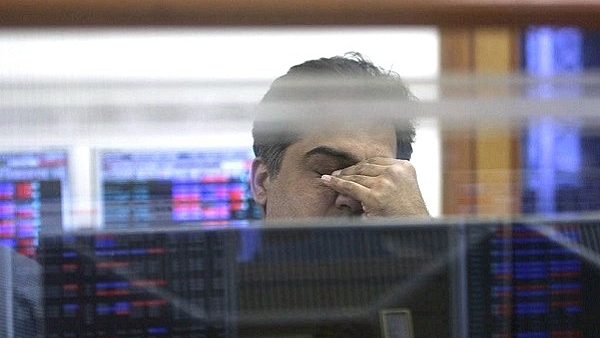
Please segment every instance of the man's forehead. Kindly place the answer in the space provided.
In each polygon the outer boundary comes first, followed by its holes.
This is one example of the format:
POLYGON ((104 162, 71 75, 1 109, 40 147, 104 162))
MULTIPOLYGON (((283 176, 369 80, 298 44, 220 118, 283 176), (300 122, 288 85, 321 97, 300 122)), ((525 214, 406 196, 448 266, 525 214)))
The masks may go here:
MULTIPOLYGON (((327 128, 318 127, 304 132, 298 143, 302 152, 306 154, 317 149, 329 149, 344 153, 356 161, 378 156, 393 157, 396 151, 396 136, 393 128, 389 126, 374 126, 359 128, 352 128, 347 125, 327 128)), ((326 154, 326 152, 315 152, 317 153, 326 154)))
POLYGON ((393 122, 387 121, 369 121, 366 119, 358 119, 340 118, 338 119, 324 118, 315 117, 317 118, 307 119, 301 123, 295 124, 301 133, 309 135, 314 134, 326 136, 333 133, 341 135, 344 134, 352 135, 360 133, 364 133, 372 135, 382 133, 394 133, 395 131, 393 122))

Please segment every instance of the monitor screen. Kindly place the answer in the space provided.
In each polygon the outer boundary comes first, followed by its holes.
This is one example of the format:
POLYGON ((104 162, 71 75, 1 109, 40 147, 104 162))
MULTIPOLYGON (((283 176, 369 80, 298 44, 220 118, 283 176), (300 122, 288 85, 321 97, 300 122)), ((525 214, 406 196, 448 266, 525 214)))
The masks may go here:
POLYGON ((328 337, 383 337, 388 326, 399 327, 399 321, 392 313, 409 313, 406 326, 412 327, 411 335, 393 335, 389 337, 450 337, 452 314, 455 299, 452 292, 453 268, 456 255, 457 227, 430 225, 372 226, 322 227, 299 229, 283 228, 263 230, 248 230, 245 234, 255 233, 253 250, 246 250, 243 257, 239 256, 236 267, 235 304, 238 337, 328 337))
POLYGON ((600 282, 600 221, 574 220, 518 221, 494 226, 471 226, 468 232, 470 243, 466 261, 465 280, 467 284, 468 323, 469 337, 599 337, 600 333, 597 321, 600 316, 600 293, 597 287, 600 282))
POLYGON ((215 225, 240 225, 261 217, 259 208, 254 204, 249 187, 249 176, 253 155, 250 149, 216 149, 214 150, 192 150, 186 151, 164 150, 100 151, 100 184, 103 219, 102 223, 105 228, 125 228, 166 226, 170 225, 195 224, 208 226, 215 225))
POLYGON ((20 253, 30 257, 34 257, 39 231, 62 229, 65 210, 65 204, 68 194, 67 153, 63 151, 37 151, 33 152, 0 153, 0 244, 13 248, 20 253))

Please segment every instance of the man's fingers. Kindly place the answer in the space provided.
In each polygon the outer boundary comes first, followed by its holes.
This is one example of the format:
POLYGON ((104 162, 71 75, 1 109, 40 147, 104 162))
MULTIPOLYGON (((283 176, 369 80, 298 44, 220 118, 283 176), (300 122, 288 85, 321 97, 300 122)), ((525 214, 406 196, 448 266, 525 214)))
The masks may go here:
POLYGON ((399 160, 395 158, 385 157, 371 157, 373 158, 369 158, 363 162, 374 164, 383 165, 391 165, 397 162, 399 160))
POLYGON ((416 172, 410 161, 382 158, 374 158, 343 169, 336 171, 330 175, 323 175, 322 179, 325 185, 338 193, 360 201, 365 215, 369 216, 428 215, 427 209, 420 193, 416 176, 416 172))
POLYGON ((378 176, 385 170, 384 166, 377 164, 365 163, 367 162, 362 162, 343 169, 335 171, 332 176, 338 177, 354 175, 374 176, 378 176))
POLYGON ((330 175, 323 175, 322 178, 323 182, 328 186, 339 193, 353 198, 362 201, 366 198, 370 191, 368 187, 360 183, 361 181, 366 183, 368 177, 359 178, 355 176, 351 180, 346 177, 342 178, 330 175))
POLYGON ((372 188, 375 183, 377 182, 377 178, 372 176, 358 175, 342 175, 338 176, 334 176, 335 178, 339 178, 340 180, 353 182, 365 187, 370 188, 372 188))
POLYGON ((346 168, 338 170, 332 173, 332 176, 336 176, 338 177, 352 175, 377 176, 384 174, 388 170, 392 169, 393 167, 400 168, 406 168, 410 170, 412 166, 410 162, 408 161, 385 157, 373 157, 346 168))

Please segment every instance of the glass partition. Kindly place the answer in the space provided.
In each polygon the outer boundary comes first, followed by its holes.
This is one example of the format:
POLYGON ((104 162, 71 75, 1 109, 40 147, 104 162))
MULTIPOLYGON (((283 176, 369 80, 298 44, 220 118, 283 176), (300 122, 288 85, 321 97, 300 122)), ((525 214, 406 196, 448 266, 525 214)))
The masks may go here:
MULTIPOLYGON (((0 70, 0 144, 1 278, 0 331, 8 337, 446 337, 598 337, 600 264, 599 139, 600 75, 591 69, 549 74, 521 71, 508 74, 440 74, 437 29, 373 29, 321 33, 311 30, 253 31, 171 31, 137 35, 148 44, 124 43, 118 33, 67 32, 64 41, 39 40, 34 31, 1 35, 0 44, 31 53, 6 53, 9 65, 28 65, 33 68, 0 70), (256 121, 264 122, 270 134, 293 138, 299 135, 326 136, 344 126, 415 126, 414 144, 403 148, 374 132, 377 155, 408 157, 430 217, 370 217, 360 202, 362 217, 263 220, 267 210, 254 187, 253 129, 256 121), (289 85, 318 99, 289 97, 272 105, 258 104, 275 78, 305 59, 346 53, 356 47, 377 64, 398 74, 413 93, 401 99, 384 91, 390 83, 348 80, 341 82, 310 78, 289 85), (107 47, 109 61, 96 69, 84 61, 95 54, 75 50, 65 63, 55 60, 62 55, 49 47, 54 42, 65 48, 73 38, 80 43, 101 41, 94 51, 107 47), (33 46, 50 48, 43 67, 34 68, 33 46), (273 56, 255 52, 266 46, 281 46, 273 56), (208 53, 226 42, 235 43, 236 49, 208 53), (118 63, 118 48, 134 53, 118 63), (314 42, 315 50, 295 55, 314 42), (233 72, 221 77, 231 61, 233 72), (120 71, 102 68, 119 63, 120 71)), ((322 178, 347 167, 336 162, 296 189, 318 188, 322 196, 344 196, 326 189, 322 178)), ((310 152, 356 163, 349 154, 321 147, 310 152)), ((530 48, 544 47, 547 36, 537 35, 528 41, 530 48)), ((362 156, 364 142, 350 149, 362 156)), ((278 207, 294 209, 291 201, 278 207)))

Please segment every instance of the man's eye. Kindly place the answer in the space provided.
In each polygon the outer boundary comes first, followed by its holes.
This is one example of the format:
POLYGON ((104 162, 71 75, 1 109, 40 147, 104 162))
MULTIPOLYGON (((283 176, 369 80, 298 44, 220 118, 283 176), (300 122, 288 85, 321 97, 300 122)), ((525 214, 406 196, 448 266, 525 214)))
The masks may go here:
POLYGON ((320 175, 329 175, 335 171, 340 169, 342 169, 337 166, 333 167, 321 168, 315 170, 316 173, 320 175))
POLYGON ((320 161, 316 161, 312 163, 311 167, 314 172, 320 176, 325 175, 329 175, 335 171, 342 169, 348 166, 350 164, 343 162, 331 160, 322 160, 320 161))

